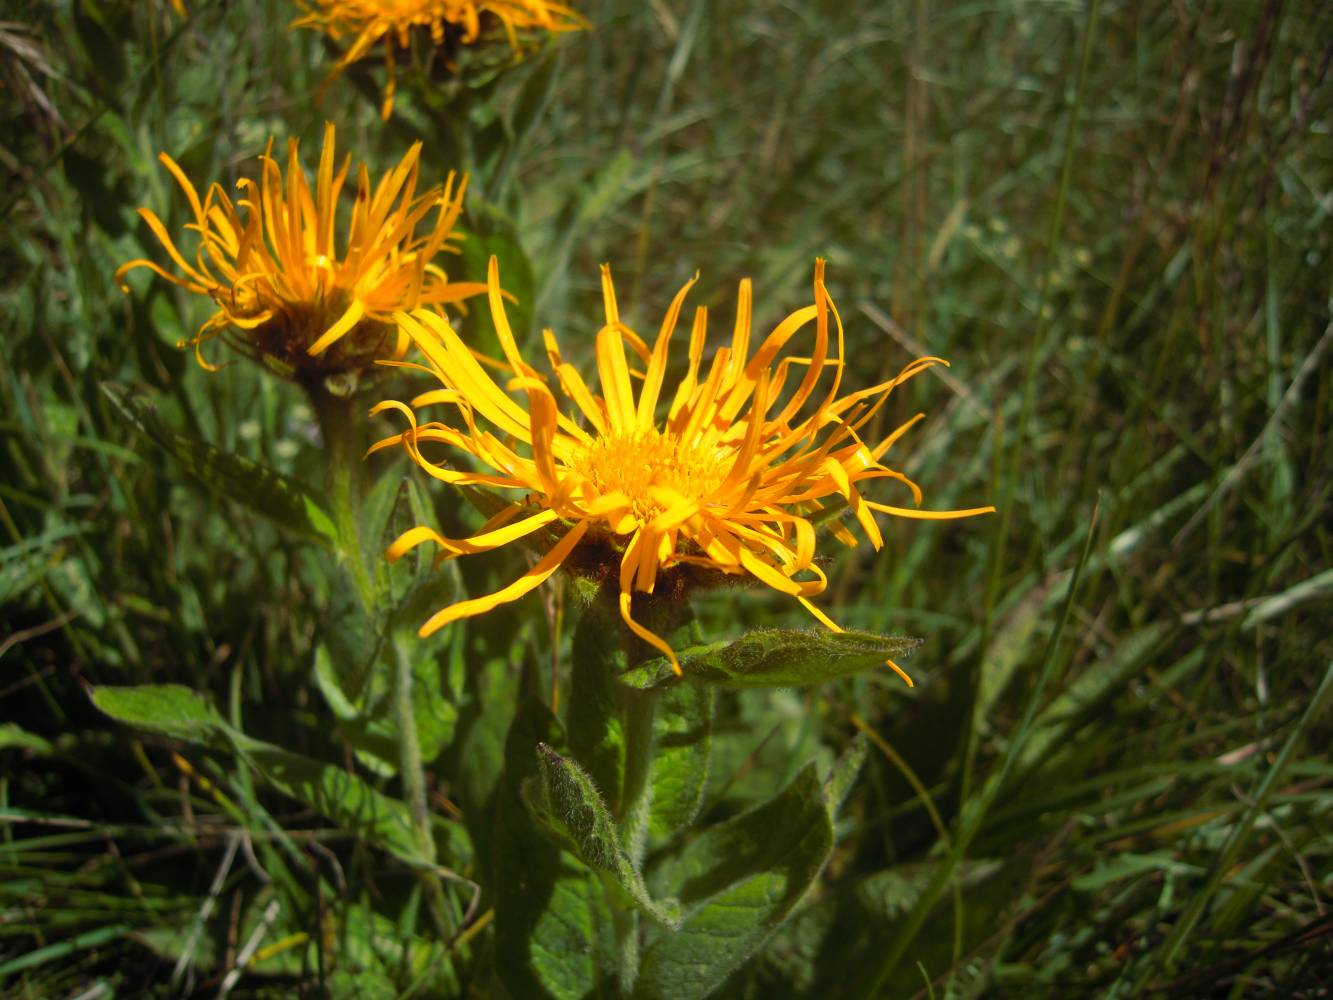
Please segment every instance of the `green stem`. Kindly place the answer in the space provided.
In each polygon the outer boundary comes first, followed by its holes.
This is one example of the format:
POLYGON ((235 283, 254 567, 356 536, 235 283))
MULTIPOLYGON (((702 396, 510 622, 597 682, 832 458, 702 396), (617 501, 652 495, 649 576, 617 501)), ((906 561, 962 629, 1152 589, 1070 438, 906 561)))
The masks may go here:
MULTIPOLYGON (((622 688, 621 702, 625 755, 621 792, 616 818, 622 847, 636 870, 641 869, 647 843, 652 801, 652 777, 655 747, 653 727, 656 708, 661 694, 655 690, 637 690, 622 688)), ((639 940, 640 916, 636 906, 623 904, 617 893, 610 892, 610 898, 617 957, 618 977, 622 995, 628 996, 632 991, 639 971, 639 940)))
MULTIPOLYGON (((327 459, 327 492, 334 522, 339 553, 348 570, 363 605, 372 618, 378 618, 383 598, 367 563, 361 536, 361 506, 365 485, 364 462, 365 441, 357 396, 335 395, 320 381, 305 386, 319 422, 327 459)), ((413 676, 411 656, 395 638, 386 635, 394 660, 393 700, 399 739, 400 775, 409 809, 416 848, 427 869, 420 874, 435 927, 443 941, 452 937, 452 925, 444 892, 435 868, 437 859, 426 790, 426 779, 415 720, 412 695, 413 676)))
POLYGON ((639 915, 637 909, 630 907, 617 907, 614 903, 610 906, 616 949, 617 975, 620 988, 620 995, 626 997, 631 995, 639 970, 639 915))
POLYGON ((413 675, 411 658, 400 642, 391 639, 395 664, 394 705, 399 736, 400 772, 405 797, 408 802, 416 847, 420 857, 432 870, 422 872, 422 880, 431 914, 442 941, 449 941, 453 933, 449 911, 438 875, 433 871, 437 858, 428 805, 424 767, 416 727, 412 697, 413 675))
POLYGON ((624 775, 618 816, 622 845, 636 867, 641 864, 646 845, 651 805, 651 780, 654 753, 653 724, 659 693, 655 690, 624 690, 623 695, 625 754, 624 775))
POLYGON ((357 418, 357 402, 354 396, 333 395, 321 382, 305 386, 320 427, 327 463, 327 492, 335 528, 339 552, 347 564, 357 591, 367 611, 374 613, 379 601, 366 562, 360 534, 360 508, 364 485, 364 442, 361 423, 357 418))

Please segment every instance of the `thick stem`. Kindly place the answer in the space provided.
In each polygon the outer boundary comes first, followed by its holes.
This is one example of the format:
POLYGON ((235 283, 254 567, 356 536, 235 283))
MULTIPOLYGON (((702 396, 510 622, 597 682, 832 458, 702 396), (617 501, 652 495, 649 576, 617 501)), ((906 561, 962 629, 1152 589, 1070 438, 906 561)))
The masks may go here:
MULTIPOLYGON (((320 382, 305 385, 319 422, 327 459, 327 496, 334 522, 338 549, 366 612, 375 619, 381 610, 382 598, 366 559, 361 536, 361 504, 364 492, 364 460, 365 443, 357 397, 333 394, 320 382)), ((392 635, 387 635, 394 661, 393 701, 399 738, 400 775, 411 818, 414 840, 420 857, 430 870, 420 873, 431 914, 442 941, 452 936, 452 923, 442 885, 434 869, 437 860, 430 820, 424 767, 416 728, 412 696, 413 675, 410 654, 392 635)))
MULTIPOLYGON (((622 788, 617 818, 622 846, 635 868, 641 869, 646 846, 651 814, 652 790, 651 780, 655 747, 653 725, 659 693, 653 690, 643 691, 625 689, 622 693, 625 757, 622 788)), ((623 995, 631 994, 638 973, 640 916, 636 908, 619 909, 613 900, 612 909, 620 987, 623 995)))
POLYGON ((625 750, 625 763, 618 818, 622 845, 636 868, 641 865, 646 844, 651 808, 651 780, 654 752, 653 724, 659 693, 654 690, 627 690, 622 691, 625 750))
POLYGON ((319 423, 327 460, 327 499, 330 504, 339 552, 347 564, 358 594, 367 610, 373 613, 378 602, 371 574, 367 567, 361 540, 359 517, 364 484, 364 440, 357 412, 358 404, 355 397, 334 395, 321 382, 305 385, 319 423))
POLYGON ((632 907, 620 908, 612 904, 611 909, 612 921, 616 947, 616 968, 621 996, 627 997, 632 994, 639 970, 639 912, 632 907))

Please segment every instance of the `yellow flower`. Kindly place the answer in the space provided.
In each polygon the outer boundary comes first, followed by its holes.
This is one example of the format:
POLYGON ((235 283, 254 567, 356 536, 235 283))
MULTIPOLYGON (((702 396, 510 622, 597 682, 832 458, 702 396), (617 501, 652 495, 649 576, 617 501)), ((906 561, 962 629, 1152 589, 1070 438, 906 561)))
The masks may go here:
MULTIPOLYGON (((455 603, 435 614, 420 630, 424 636, 457 619, 475 615, 528 593, 554 573, 579 545, 603 544, 617 552, 619 611, 628 628, 680 667, 670 645, 632 617, 632 594, 653 592, 660 573, 683 565, 748 576, 798 600, 831 630, 839 628, 809 600, 826 589, 826 577, 816 562, 815 516, 832 504, 845 505, 876 549, 883 543, 875 512, 920 519, 962 518, 994 510, 925 511, 868 500, 859 487, 873 480, 896 479, 921 503, 918 486, 880 461, 896 440, 923 415, 918 414, 877 443, 866 442, 858 435, 896 387, 942 359, 928 357, 914 361, 888 382, 843 394, 843 327, 824 283, 824 261, 814 264, 814 303, 789 315, 751 350, 751 283, 742 281, 732 344, 717 351, 704 372, 707 309, 696 309, 688 346, 688 367, 673 391, 664 395, 669 343, 693 279, 675 295, 652 347, 620 320, 609 267, 602 268, 605 323, 596 335, 596 360, 602 395, 596 395, 561 354, 551 330, 544 334, 556 384, 582 417, 581 422, 561 412, 550 382, 521 357, 503 308, 496 259, 491 258, 488 279, 489 305, 510 375, 503 388, 488 375, 446 321, 424 310, 396 316, 400 327, 420 348, 443 387, 419 395, 410 405, 386 400, 372 410, 404 413, 411 427, 374 445, 372 451, 401 443, 426 472, 443 482, 522 491, 471 538, 449 540, 428 527, 409 529, 386 552, 393 561, 423 542, 433 542, 448 557, 492 549, 545 529, 560 538, 524 576, 496 593, 455 603), (428 459, 420 449, 427 442, 441 442, 472 455, 478 468, 468 472, 428 459), (421 423, 416 410, 438 404, 454 408, 461 421, 421 423), (794 335, 813 322, 813 345, 802 355, 786 353, 794 335), (836 326, 836 354, 830 357, 830 315, 836 326), (504 390, 525 394, 526 408, 504 390), (665 420, 658 420, 659 403, 668 403, 665 420)), ((834 531, 848 545, 857 542, 845 524, 834 531)))
POLYGON ((387 121, 391 114, 395 90, 395 48, 407 49, 413 29, 428 28, 432 44, 438 47, 448 44, 472 44, 491 22, 501 25, 515 53, 520 49, 519 32, 538 30, 555 33, 583 28, 584 21, 567 6, 545 0, 299 0, 307 13, 293 22, 293 27, 311 27, 322 31, 336 41, 346 36, 354 40, 324 81, 324 88, 352 63, 358 61, 382 41, 384 45, 387 79, 381 116, 387 121))
POLYGON ((451 173, 445 183, 417 195, 420 142, 372 189, 365 165, 359 167, 345 250, 340 258, 336 243, 338 200, 350 167, 350 155, 335 170, 335 128, 328 123, 313 196, 299 162, 297 140, 289 141, 286 179, 272 155, 272 140, 261 159, 261 179, 238 181, 240 196, 234 204, 219 183, 211 184, 203 200, 177 163, 164 152, 159 158, 183 189, 196 220, 185 227, 198 233, 199 243, 193 266, 178 250, 159 217, 144 207, 138 211, 178 268, 178 275, 147 259, 132 260, 116 270, 116 280, 126 292, 125 273, 144 266, 177 285, 212 298, 218 308, 190 341, 202 366, 214 371, 199 351, 204 341, 224 333, 243 352, 296 372, 332 373, 362 370, 387 354, 402 358, 409 344, 406 335, 396 330, 391 318, 396 311, 455 303, 486 290, 484 284, 452 282, 432 260, 440 251, 451 250, 452 229, 461 211, 466 182, 451 173), (438 214, 426 232, 415 233, 433 210, 438 214))

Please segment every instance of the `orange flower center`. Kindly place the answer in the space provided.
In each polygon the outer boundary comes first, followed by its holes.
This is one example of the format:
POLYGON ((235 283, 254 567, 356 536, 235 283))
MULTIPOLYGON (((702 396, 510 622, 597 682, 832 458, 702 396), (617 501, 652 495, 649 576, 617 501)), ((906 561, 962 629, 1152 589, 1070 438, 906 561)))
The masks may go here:
POLYGON ((589 479, 601 494, 620 493, 632 503, 636 517, 646 520, 661 512, 664 504, 653 495, 652 487, 669 490, 687 499, 702 500, 715 491, 725 480, 729 467, 726 454, 718 449, 699 449, 671 434, 662 434, 657 429, 641 429, 596 438, 570 461, 572 468, 589 479))

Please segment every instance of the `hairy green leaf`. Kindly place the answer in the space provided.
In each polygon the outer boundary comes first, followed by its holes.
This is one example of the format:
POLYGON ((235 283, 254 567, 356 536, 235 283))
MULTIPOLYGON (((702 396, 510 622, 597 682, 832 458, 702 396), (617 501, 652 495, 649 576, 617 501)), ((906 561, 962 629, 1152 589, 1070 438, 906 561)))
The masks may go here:
POLYGON ((498 789, 492 846, 495 870, 495 930, 496 968, 505 988, 515 997, 550 997, 575 1000, 594 994, 611 974, 610 940, 612 919, 598 875, 562 849, 536 826, 520 792, 525 782, 538 779, 537 744, 562 742, 560 727, 545 705, 533 697, 520 704, 506 742, 505 772, 498 789))
POLYGON ((181 685, 168 684, 124 687, 92 687, 89 692, 94 705, 115 720, 153 733, 198 743, 208 743, 229 728, 217 710, 204 698, 194 691, 181 685))
MULTIPOLYGON (((250 764, 273 787, 315 809, 324 816, 415 866, 423 863, 412 833, 410 813, 403 801, 386 796, 355 775, 339 767, 291 752, 250 737, 228 724, 202 696, 180 685, 146 685, 126 688, 96 687, 90 693, 95 706, 116 720, 164 736, 231 749, 250 764)), ((454 839, 446 856, 457 860, 462 844, 454 839)))
MULTIPOLYGON (((730 643, 721 642, 677 649, 685 679, 698 683, 738 689, 788 687, 818 684, 884 666, 886 659, 910 653, 921 645, 921 639, 854 631, 833 632, 825 630, 757 629, 730 643)), ((665 658, 657 658, 621 675, 621 682, 636 688, 654 688, 670 681, 673 673, 665 658)))
POLYGON ((836 818, 866 760, 868 749, 868 741, 864 734, 859 733, 848 748, 836 762, 825 780, 824 793, 831 818, 836 818))
POLYGON ((225 451, 166 425, 151 402, 121 384, 105 383, 101 389, 118 411, 146 438, 177 461, 211 491, 235 501, 298 534, 331 545, 337 535, 334 524, 311 489, 272 469, 246 458, 225 451))
POLYGON ((689 825, 697 815, 702 804, 711 760, 714 690, 709 686, 678 683, 667 687, 659 701, 654 719, 655 753, 651 776, 650 833, 656 837, 667 837, 689 825))
POLYGON ((573 754, 592 776, 611 809, 619 809, 626 757, 625 731, 622 713, 623 697, 614 677, 624 660, 619 623, 609 618, 595 602, 585 609, 575 630, 571 651, 571 694, 568 710, 569 743, 573 754))
POLYGON ((622 846, 618 828, 591 777, 575 761, 563 757, 544 742, 537 745, 538 775, 524 784, 524 800, 538 823, 589 867, 610 877, 616 886, 641 909, 661 923, 674 927, 679 924, 679 909, 674 901, 654 902, 640 873, 622 846))
POLYGON ((653 881, 672 886, 679 892, 686 918, 679 932, 660 934, 645 952, 635 995, 640 998, 701 998, 707 996, 767 940, 783 922, 821 872, 832 848, 833 834, 823 782, 811 763, 777 797, 751 811, 705 831, 677 856, 664 863, 653 881))

